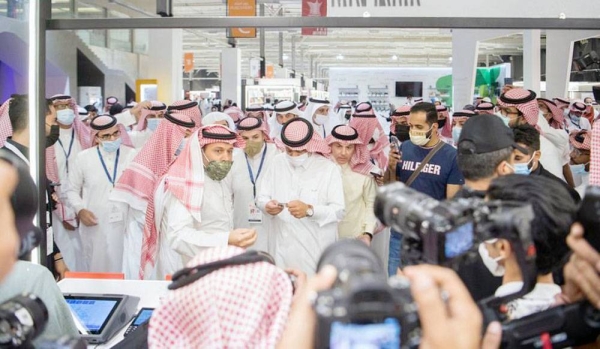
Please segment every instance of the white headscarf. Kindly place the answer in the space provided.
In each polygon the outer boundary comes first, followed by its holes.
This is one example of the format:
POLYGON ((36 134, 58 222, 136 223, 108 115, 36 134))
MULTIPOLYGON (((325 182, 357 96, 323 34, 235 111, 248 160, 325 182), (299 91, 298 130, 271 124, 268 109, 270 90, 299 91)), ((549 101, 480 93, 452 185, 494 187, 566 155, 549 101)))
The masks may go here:
POLYGON ((333 108, 328 100, 319 100, 310 98, 307 106, 302 117, 309 121, 310 121, 313 126, 315 130, 320 130, 319 134, 324 138, 331 134, 331 131, 333 128, 341 123, 337 115, 333 112, 333 108), (324 106, 328 106, 329 110, 326 121, 323 125, 318 125, 314 122, 313 117, 317 110, 324 106), (323 134, 323 129, 324 129, 325 134, 323 134), (321 126, 324 128, 321 130, 321 126))
POLYGON ((221 121, 226 121, 228 125, 228 128, 232 131, 236 131, 235 123, 234 122, 232 118, 228 115, 224 113, 220 112, 212 112, 203 117, 202 122, 203 125, 209 125, 216 124, 216 122, 221 121))

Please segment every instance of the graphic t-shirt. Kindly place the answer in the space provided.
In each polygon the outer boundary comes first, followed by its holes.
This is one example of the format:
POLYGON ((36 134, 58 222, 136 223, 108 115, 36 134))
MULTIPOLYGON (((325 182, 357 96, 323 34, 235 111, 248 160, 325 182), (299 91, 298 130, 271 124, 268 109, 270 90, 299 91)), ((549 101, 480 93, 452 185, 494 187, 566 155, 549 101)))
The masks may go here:
MULTIPOLYGON (((446 187, 448 184, 453 185, 464 185, 464 179, 457 165, 457 150, 448 144, 444 144, 442 148, 436 153, 409 187, 428 195, 438 200, 442 200, 446 199, 446 187)), ((404 141, 401 146, 401 161, 397 164, 396 173, 401 182, 407 182, 413 173, 433 148, 424 148, 417 146, 409 141, 404 141)))

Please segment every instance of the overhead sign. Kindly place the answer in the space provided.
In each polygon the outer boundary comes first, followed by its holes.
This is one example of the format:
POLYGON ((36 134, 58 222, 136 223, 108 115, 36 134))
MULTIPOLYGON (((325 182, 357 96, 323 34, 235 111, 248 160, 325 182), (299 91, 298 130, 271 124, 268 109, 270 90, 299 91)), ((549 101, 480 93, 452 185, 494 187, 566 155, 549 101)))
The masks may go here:
MULTIPOLYGON (((234 17, 244 16, 248 17, 252 17, 256 16, 256 0, 227 0, 227 16, 234 17)), ((256 28, 230 28, 227 33, 227 37, 232 38, 256 38, 256 28)))
POLYGON ((191 52, 187 52, 185 53, 184 54, 184 72, 188 73, 194 70, 194 54, 191 52))
POLYGON ((332 17, 446 17, 458 18, 462 17, 475 18, 550 18, 554 19, 563 18, 600 18, 600 1, 578 0, 504 0, 500 2, 494 2, 493 6, 484 6, 479 2, 471 0, 329 0, 330 4, 327 9, 327 16, 332 17))
MULTIPOLYGON (((327 0, 302 0, 302 17, 327 17, 327 0)), ((327 28, 320 28, 311 27, 307 28, 302 28, 301 35, 327 35, 327 28)))

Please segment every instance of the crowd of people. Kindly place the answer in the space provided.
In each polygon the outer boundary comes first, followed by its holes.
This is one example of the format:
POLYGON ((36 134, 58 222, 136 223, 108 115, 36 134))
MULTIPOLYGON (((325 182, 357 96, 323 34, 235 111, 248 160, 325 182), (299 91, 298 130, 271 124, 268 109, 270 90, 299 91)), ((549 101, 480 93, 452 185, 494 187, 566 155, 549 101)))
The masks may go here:
MULTIPOLYGON (((447 320, 438 327, 425 320, 424 341, 437 348, 480 348, 481 318, 438 312, 445 307, 475 307, 473 300, 513 293, 524 284, 511 242, 503 239, 487 240, 479 246, 480 259, 457 270, 460 277, 442 268, 408 265, 402 247, 405 234, 382 225, 373 214, 377 188, 398 181, 437 200, 472 197, 530 203, 535 217, 530 225, 537 253, 537 285, 531 293, 507 305, 509 318, 516 319, 586 296, 600 308, 599 286, 600 257, 584 245, 582 228, 574 224, 576 210, 589 185, 600 185, 600 162, 596 148, 600 143, 600 127, 591 100, 542 99, 530 90, 507 87, 497 101, 480 100, 452 113, 447 105, 418 101, 397 108, 389 115, 378 114, 369 102, 331 101, 310 98, 302 103, 279 101, 273 106, 251 105, 242 110, 229 100, 224 112, 203 110, 202 104, 185 99, 168 104, 150 100, 123 108, 114 97, 108 98, 102 113, 92 106, 81 108, 71 96, 59 95, 47 99, 45 124, 47 192, 54 248, 49 252, 48 265, 58 280, 68 271, 124 273, 127 279, 165 280, 185 268, 235 257, 247 249, 267 252, 275 264, 254 263, 215 272, 192 285, 174 291, 151 322, 150 343, 156 347, 226 347, 244 343, 251 347, 298 347, 305 335, 312 335, 309 295, 332 286, 337 271, 326 268, 317 273, 317 264, 324 250, 339 239, 356 239, 370 247, 377 234, 384 236, 389 277, 401 273, 411 280, 415 300, 430 321, 447 320), (461 321, 475 322, 471 337, 459 335, 445 344, 444 339, 462 326, 461 321), (227 294, 217 302, 191 301, 194 295, 227 294), (185 315, 190 301, 201 315, 190 321, 185 315), (454 293, 450 303, 441 301, 439 289, 454 293), (226 314, 233 304, 241 307, 236 319, 226 314), (295 297, 287 273, 297 278, 295 297), (202 307, 218 307, 216 314, 202 307), (588 270, 587 279, 578 274, 588 270)), ((28 164, 29 134, 27 96, 14 95, 0 107, 0 145, 28 164)), ((495 323, 490 326, 483 345, 497 345, 500 329, 495 323)))

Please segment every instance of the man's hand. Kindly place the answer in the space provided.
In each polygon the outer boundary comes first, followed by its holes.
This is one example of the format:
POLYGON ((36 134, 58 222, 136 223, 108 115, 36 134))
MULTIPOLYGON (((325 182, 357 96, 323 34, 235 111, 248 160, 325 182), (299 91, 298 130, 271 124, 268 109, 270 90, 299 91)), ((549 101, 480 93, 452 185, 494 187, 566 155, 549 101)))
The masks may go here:
POLYGON ((65 229, 69 231, 75 231, 76 229, 77 228, 66 221, 63 221, 62 224, 64 228, 65 229))
POLYGON ((576 222, 571 228, 570 233, 567 238, 567 243, 573 252, 569 262, 565 265, 564 270, 565 285, 563 291, 571 302, 579 300, 585 296, 596 308, 600 309, 600 254, 585 240, 583 227, 576 222))
POLYGON ((235 229, 229 233, 229 237, 228 244, 231 245, 243 248, 250 246, 256 241, 257 237, 257 233, 255 229, 235 229))
POLYGON ((283 211, 283 207, 279 206, 279 203, 275 200, 271 200, 266 204, 265 209, 267 213, 274 216, 277 215, 283 211))
POLYGON ((366 233, 365 233, 355 238, 360 241, 361 241, 367 245, 368 246, 370 246, 372 241, 372 239, 370 235, 366 233))
POLYGON ((295 201, 290 201, 288 204, 288 210, 292 216, 298 219, 306 218, 307 214, 307 210, 309 209, 309 206, 303 202, 298 200, 293 200, 295 201))
POLYGON ((142 101, 132 108, 130 112, 133 116, 134 115, 137 120, 141 117, 141 113, 142 109, 149 109, 153 106, 152 105, 151 101, 142 101))
POLYGON ((65 273, 69 270, 61 254, 57 254, 55 255, 54 256, 54 265, 56 273, 58 274, 57 281, 59 281, 65 278, 65 273))
POLYGON ((429 265, 405 267, 404 272, 411 282, 411 292, 417 306, 423 334, 420 348, 434 348, 439 349, 462 348, 466 349, 485 348, 498 348, 500 344, 501 328, 499 323, 492 323, 489 327, 483 342, 481 336, 482 316, 477 306, 471 297, 468 291, 457 275, 450 269, 429 265), (442 291, 448 294, 447 300, 442 299, 442 291))
POLYGON ((289 268, 284 271, 291 277, 289 278, 294 277, 295 279, 293 283, 294 293, 293 303, 297 300, 298 291, 303 289, 306 285, 307 281, 307 274, 301 271, 302 270, 289 268))
POLYGON ((390 151, 388 159, 388 168, 391 173, 394 174, 396 173, 396 168, 398 163, 401 159, 400 155, 396 149, 392 148, 390 151))
POLYGON ((85 209, 81 209, 83 210, 80 210, 77 216, 82 223, 87 226, 95 226, 99 223, 96 217, 91 211, 85 209))

